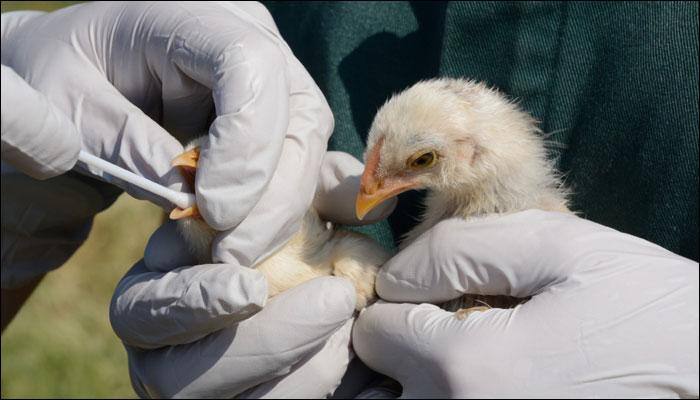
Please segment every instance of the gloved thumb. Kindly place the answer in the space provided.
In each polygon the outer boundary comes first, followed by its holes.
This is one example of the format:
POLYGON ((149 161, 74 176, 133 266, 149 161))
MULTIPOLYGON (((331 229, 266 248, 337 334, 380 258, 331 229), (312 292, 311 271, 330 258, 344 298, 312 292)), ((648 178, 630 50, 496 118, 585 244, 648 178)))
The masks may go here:
MULTIPOLYGON (((30 83, 35 84, 62 110, 69 110, 76 117, 75 122, 82 141, 81 147, 88 152, 107 161, 129 170, 145 178, 169 187, 174 190, 182 190, 185 184, 180 172, 171 166, 171 160, 184 151, 182 145, 162 127, 121 93, 106 77, 90 64, 70 62, 79 50, 66 46, 60 54, 64 62, 52 64, 53 79, 64 79, 61 86, 51 86, 45 77, 32 77, 30 83), (71 85, 72 91, 63 90, 66 85, 71 85)), ((76 168, 83 172, 87 170, 92 175, 98 176, 126 190, 134 197, 150 200, 169 211, 174 207, 169 201, 111 176, 98 169, 86 165, 78 160, 76 168)))
POLYGON ((350 154, 337 151, 328 151, 325 156, 320 172, 319 180, 313 205, 323 219, 334 222, 347 225, 358 225, 371 224, 386 218, 394 209, 397 203, 397 199, 393 198, 381 204, 374 209, 361 221, 357 219, 355 212, 355 201, 360 185, 360 178, 364 169, 364 165, 350 154))
POLYGON ((569 214, 530 210, 504 216, 492 216, 479 220, 450 219, 441 222, 418 238, 386 263, 377 277, 377 293, 384 299, 394 301, 429 302, 438 303, 457 298, 463 294, 504 295, 523 298, 534 295, 569 278, 578 258, 582 256, 587 250, 607 242, 614 247, 615 240, 619 241, 619 232, 569 214))

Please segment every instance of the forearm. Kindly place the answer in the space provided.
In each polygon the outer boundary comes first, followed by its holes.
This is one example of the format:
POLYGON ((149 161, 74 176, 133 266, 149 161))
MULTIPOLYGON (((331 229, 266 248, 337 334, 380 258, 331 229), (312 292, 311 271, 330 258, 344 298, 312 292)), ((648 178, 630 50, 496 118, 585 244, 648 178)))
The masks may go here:
POLYGON ((1 332, 4 333, 5 328, 6 328, 41 281, 43 279, 43 275, 20 287, 9 289, 0 289, 1 305, 1 332))

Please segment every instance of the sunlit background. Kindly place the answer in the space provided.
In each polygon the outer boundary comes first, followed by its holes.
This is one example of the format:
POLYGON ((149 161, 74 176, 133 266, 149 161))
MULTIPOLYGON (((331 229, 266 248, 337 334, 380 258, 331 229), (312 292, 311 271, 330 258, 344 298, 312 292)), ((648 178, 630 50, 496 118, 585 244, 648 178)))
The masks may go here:
MULTIPOLYGON (((109 300, 118 280, 142 255, 146 240, 159 224, 162 214, 156 206, 123 195, 111 208, 97 216, 93 229, 87 241, 65 265, 45 278, 2 336, 1 351, 1 398, 37 397, 136 397, 129 382, 126 354, 121 343, 111 329, 108 318, 109 300)), ((34 9, 50 11, 76 2, 26 2, 2 1, 1 6, 2 12, 24 9, 34 9)))

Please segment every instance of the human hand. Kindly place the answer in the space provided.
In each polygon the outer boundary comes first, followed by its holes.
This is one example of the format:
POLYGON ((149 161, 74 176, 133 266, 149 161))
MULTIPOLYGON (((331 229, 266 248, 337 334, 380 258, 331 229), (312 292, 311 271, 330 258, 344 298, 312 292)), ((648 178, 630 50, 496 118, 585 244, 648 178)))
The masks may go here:
MULTIPOLYGON (((286 241, 297 228, 313 197, 317 176, 334 120, 322 93, 282 39, 269 13, 260 3, 172 3, 160 2, 126 3, 99 2, 75 5, 52 13, 6 13, 2 15, 2 63, 9 66, 73 120, 86 151, 176 190, 185 190, 180 174, 171 168, 171 160, 183 151, 181 143, 208 131, 209 139, 202 145, 195 187, 199 212, 210 226, 222 231, 214 246, 214 260, 250 266, 286 241)), ((169 211, 173 204, 118 180, 111 181, 135 196, 156 202, 169 211)), ((78 162, 80 170, 90 169, 78 162)))
POLYGON ((431 304, 402 304, 379 302, 361 312, 353 331, 354 350, 368 366, 401 382, 404 396, 445 398, 510 396, 525 397, 698 397, 698 264, 644 240, 571 215, 533 210, 471 222, 452 218, 438 224, 386 263, 377 277, 377 294, 391 302, 444 302, 466 293, 533 298, 513 309, 494 309, 470 314, 465 321, 431 304))
MULTIPOLYGON (((145 397, 295 397, 318 398, 332 393, 338 385, 352 356, 349 345, 356 291, 346 279, 332 277, 314 279, 274 297, 266 305, 267 287, 263 275, 256 270, 233 264, 192 265, 194 261, 172 222, 168 222, 156 231, 149 242, 144 259, 131 269, 117 286, 110 310, 112 326, 127 348, 132 384, 139 395, 145 397)), ((359 189, 358 181, 363 169, 363 164, 345 153, 329 152, 324 159, 314 204, 325 218, 357 224, 352 206, 331 208, 331 200, 339 198, 354 199, 359 189)), ((382 219, 393 210, 395 202, 386 205, 368 216, 369 223, 382 219)))
POLYGON ((66 172, 75 166, 80 148, 80 138, 75 127, 65 114, 54 105, 42 94, 32 88, 10 68, 2 65, 2 107, 1 129, 2 135, 2 160, 6 161, 24 173, 36 179, 46 179, 66 172))
POLYGON ((127 348, 132 385, 140 397, 232 397, 248 390, 277 393, 301 391, 309 397, 322 397, 337 386, 349 360, 350 319, 355 308, 355 294, 351 284, 343 279, 332 277, 315 279, 281 294, 266 304, 267 286, 262 274, 252 269, 231 264, 213 264, 179 268, 167 273, 149 272, 142 261, 129 271, 117 287, 110 314, 113 328, 127 348), (312 357, 317 357, 324 365, 308 365, 325 373, 312 380, 294 379, 297 374, 306 375, 304 366, 312 357))

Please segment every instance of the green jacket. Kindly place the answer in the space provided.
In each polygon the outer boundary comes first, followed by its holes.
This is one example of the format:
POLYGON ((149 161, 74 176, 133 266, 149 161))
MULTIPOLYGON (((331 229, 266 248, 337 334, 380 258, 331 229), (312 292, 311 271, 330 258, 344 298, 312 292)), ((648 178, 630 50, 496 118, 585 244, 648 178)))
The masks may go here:
MULTIPOLYGON (((542 131, 549 133, 560 170, 566 173, 566 182, 574 189, 573 208, 584 217, 649 240, 683 256, 698 260, 698 3, 545 2, 431 3, 386 2, 366 3, 336 2, 308 3, 266 2, 285 39, 325 94, 334 113, 336 126, 329 148, 347 151, 360 159, 370 123, 377 109, 390 95, 422 79, 440 76, 461 76, 489 82, 516 99, 541 122, 542 131)), ((364 229, 389 247, 416 222, 419 193, 401 195, 398 210, 386 222, 364 229)))

